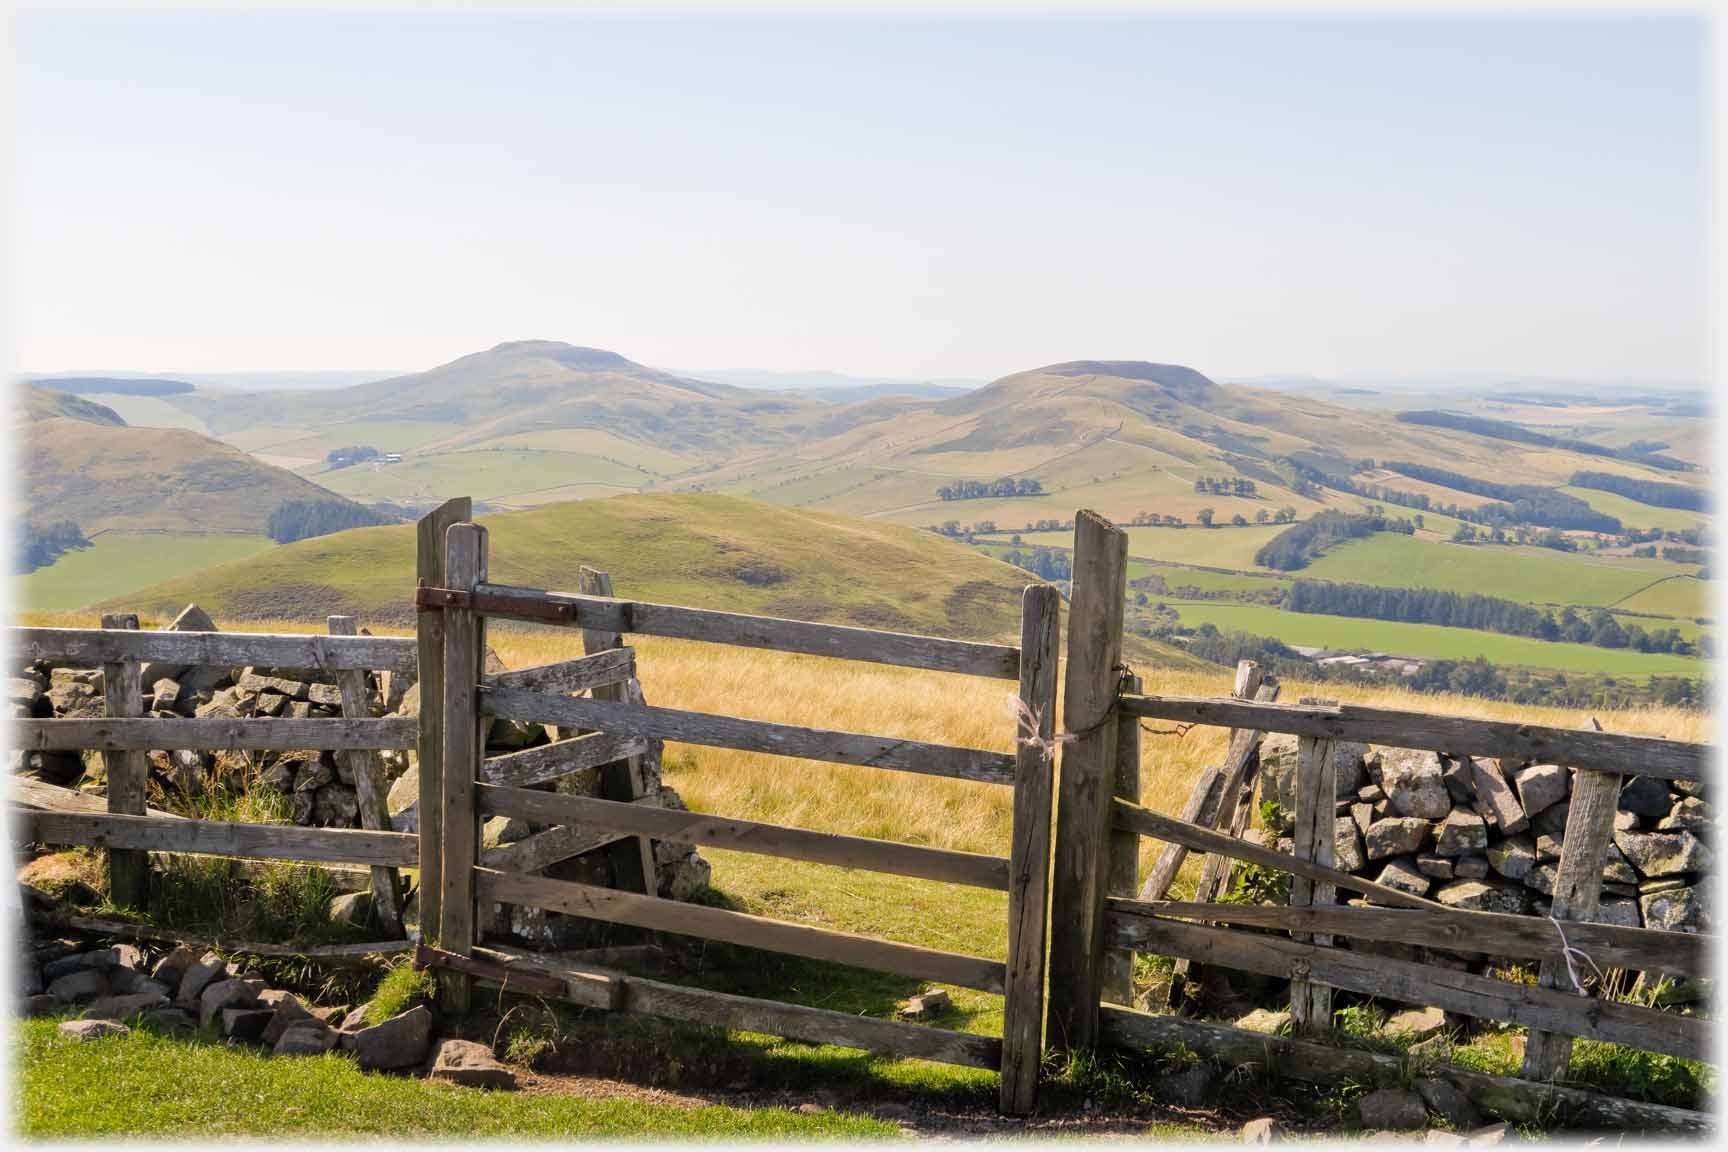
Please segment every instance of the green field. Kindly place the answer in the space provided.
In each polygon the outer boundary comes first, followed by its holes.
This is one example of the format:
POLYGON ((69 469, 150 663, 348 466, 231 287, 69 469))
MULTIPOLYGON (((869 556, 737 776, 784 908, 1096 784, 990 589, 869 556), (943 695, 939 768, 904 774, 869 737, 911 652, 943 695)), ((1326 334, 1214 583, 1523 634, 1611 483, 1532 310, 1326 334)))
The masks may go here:
POLYGON ((368 463, 340 469, 304 473, 310 479, 338 493, 359 500, 432 500, 454 493, 465 493, 480 501, 506 500, 527 504, 558 499, 557 490, 574 485, 603 485, 614 493, 632 491, 659 478, 653 474, 616 461, 589 454, 531 449, 482 449, 410 457, 398 464, 368 463))
POLYGON ((1677 576, 1656 582, 1615 603, 1616 608, 1637 612, 1691 619, 1700 618, 1713 618, 1715 611, 1715 587, 1712 581, 1700 580, 1691 576, 1677 576))
POLYGON ((1453 544, 1388 533, 1379 533, 1335 546, 1297 574, 1315 579, 1405 588, 1433 588, 1467 594, 1479 593, 1522 602, 1604 606, 1613 604, 1663 577, 1691 571, 1663 561, 1585 556, 1532 547, 1453 544))
POLYGON ((1583 500, 1598 512, 1618 518, 1627 528, 1653 528, 1665 530, 1680 531, 1695 528, 1710 521, 1705 513, 1647 505, 1617 494, 1590 488, 1566 486, 1558 490, 1583 500))
POLYGON ((1600 674, 1642 680, 1652 675, 1698 677, 1703 664, 1694 658, 1550 642, 1459 628, 1326 615, 1289 612, 1263 605, 1210 602, 1167 602, 1190 627, 1209 622, 1221 630, 1276 637, 1288 644, 1325 647, 1347 651, 1382 651, 1390 654, 1437 659, 1468 659, 1481 656, 1498 665, 1530 667, 1573 673, 1600 674))
MULTIPOLYGON (((1290 582, 1288 577, 1241 572, 1222 572, 1164 564, 1144 564, 1145 574, 1154 574, 1163 578, 1170 589, 1187 586, 1197 588, 1204 592, 1260 592, 1287 587, 1290 582)), ((1136 574, 1132 570, 1136 565, 1131 562, 1131 580, 1136 574)))
POLYGON ((91 547, 63 554, 54 564, 15 579, 15 605, 19 611, 55 611, 77 608, 115 597, 189 573, 256 555, 274 546, 267 536, 232 533, 123 532, 113 530, 96 535, 91 547))
MULTIPOLYGON (((1130 556, 1139 559, 1252 571, 1254 553, 1266 542, 1287 527, 1275 525, 1251 525, 1247 527, 1226 526, 1210 529, 1193 526, 1185 528, 1151 527, 1127 527, 1130 556)), ((1021 533, 1023 544, 1071 549, 1073 543, 1073 531, 1021 533)))

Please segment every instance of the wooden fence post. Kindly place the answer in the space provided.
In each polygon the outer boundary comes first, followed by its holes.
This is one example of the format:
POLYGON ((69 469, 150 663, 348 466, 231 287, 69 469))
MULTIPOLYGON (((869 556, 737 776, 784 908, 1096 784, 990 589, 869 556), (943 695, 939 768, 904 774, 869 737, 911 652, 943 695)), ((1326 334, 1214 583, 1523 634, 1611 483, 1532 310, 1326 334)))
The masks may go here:
MULTIPOLYGON (((1119 715, 1113 795, 1139 805, 1141 794, 1140 772, 1141 766, 1140 721, 1136 716, 1119 715)), ((1137 889, 1139 838, 1137 833, 1112 827, 1107 865, 1106 894, 1112 897, 1134 898, 1137 889)), ((1125 1006, 1133 1006, 1132 980, 1134 952, 1129 949, 1110 949, 1104 953, 1101 998, 1125 1006)), ((1122 690, 1135 695, 1142 691, 1142 682, 1138 676, 1123 678, 1122 690)))
MULTIPOLYGON (((1330 868, 1334 863, 1336 798, 1334 747, 1332 740, 1302 736, 1298 743, 1298 760, 1295 781, 1295 811, 1294 856, 1330 868)), ((1331 988, 1305 979, 1291 980, 1292 1027, 1297 1034, 1325 1034, 1331 1029, 1331 988)), ((1292 878, 1289 900, 1290 907, 1332 904, 1335 899, 1335 887, 1298 876, 1292 878)), ((1330 946, 1331 936, 1292 932, 1292 939, 1330 946)))
MULTIPOLYGON (((657 873, 652 842, 647 836, 618 840, 609 851, 615 888, 658 896, 657 873)), ((648 756, 634 756, 601 767, 600 796, 605 799, 627 801, 639 799, 648 792, 649 757, 656 759, 653 776, 658 777, 657 763, 661 741, 653 740, 648 756)), ((591 693, 593 699, 645 704, 638 679, 633 678, 628 682, 594 688, 591 693)), ((613 587, 609 574, 583 565, 579 571, 579 591, 586 595, 613 597, 613 587)), ((624 647, 621 633, 583 629, 582 634, 584 653, 589 654, 624 647)))
MULTIPOLYGON (((469 955, 475 942, 476 902, 474 873, 479 845, 479 823, 475 795, 483 755, 478 709, 478 688, 483 672, 485 646, 483 618, 471 608, 446 608, 443 708, 445 753, 443 765, 441 895, 438 947, 459 955, 469 955)), ((446 587, 469 592, 487 579, 487 530, 471 523, 451 526, 447 535, 446 587)), ((455 1016, 465 1015, 469 1008, 470 986, 467 974, 445 969, 441 973, 443 1004, 455 1016)))
POLYGON ((1095 512, 1077 512, 1064 696, 1064 730, 1074 738, 1063 746, 1058 791, 1052 898, 1048 1042, 1059 1051, 1085 1051, 1095 1046, 1099 1013, 1105 872, 1118 731, 1114 709, 1117 701, 1126 578, 1127 535, 1095 512))
MULTIPOLYGON (((107 782, 107 809, 112 814, 143 816, 146 812, 147 758, 146 751, 107 751, 103 753, 107 782)), ((149 863, 147 851, 110 849, 107 853, 111 900, 116 906, 142 908, 147 900, 149 863)), ((135 718, 143 715, 141 664, 135 660, 103 664, 103 687, 106 717, 114 718, 135 718)), ((138 630, 140 622, 136 614, 104 614, 101 618, 102 629, 138 630)))
MULTIPOLYGON (((368 830, 392 831, 388 810, 386 776, 375 751, 357 749, 338 754, 346 758, 353 774, 361 826, 368 830)), ((373 913, 382 932, 390 938, 400 935, 403 929, 399 876, 395 868, 375 866, 370 869, 373 913)), ((370 710, 365 670, 347 669, 335 673, 341 698, 341 710, 344 717, 362 719, 369 718, 370 710)), ((333 615, 326 620, 329 634, 335 636, 354 636, 358 634, 353 617, 333 615)))
MULTIPOLYGON (((1578 770, 1575 777, 1550 913, 1556 921, 1594 921, 1600 906, 1601 872, 1608 842, 1612 837, 1622 778, 1621 774, 1590 770, 1578 770)), ((1521 1074, 1525 1079, 1543 1081, 1558 1079, 1568 1071, 1574 1038, 1532 1029, 1528 1034, 1521 1074)), ((1564 959, 1548 959, 1540 964, 1538 983, 1542 988, 1566 988, 1572 985, 1564 959)), ((1561 938, 1556 930, 1556 949, 1561 938)))
POLYGON ((1045 959, 1048 920, 1054 757, 1048 742, 1053 736, 1057 694, 1060 594, 1052 585, 1029 585, 1023 593, 1019 701, 1023 710, 1017 739, 1011 839, 1007 969, 1005 979, 1003 1039, 999 1100, 1001 1111, 1017 1115, 1028 1114, 1034 1106, 1042 1053, 1045 959), (1027 732, 1028 715, 1036 722, 1036 732, 1027 732))
MULTIPOLYGON (((417 612, 417 655, 419 707, 417 751, 418 781, 417 825, 420 841, 418 876, 418 920, 421 938, 436 939, 441 920, 442 770, 444 762, 443 721, 445 612, 441 611, 417 612)), ((449 500, 417 522, 417 580, 422 586, 441 587, 445 583, 446 535, 450 526, 472 519, 472 500, 466 496, 449 500)))

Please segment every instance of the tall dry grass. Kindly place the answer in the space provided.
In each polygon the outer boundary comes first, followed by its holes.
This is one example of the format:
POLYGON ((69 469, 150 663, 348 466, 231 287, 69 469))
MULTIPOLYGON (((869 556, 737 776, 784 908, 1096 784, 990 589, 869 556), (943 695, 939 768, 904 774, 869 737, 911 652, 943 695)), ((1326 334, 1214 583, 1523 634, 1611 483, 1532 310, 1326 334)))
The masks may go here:
MULTIPOLYGON (((676 708, 1011 752, 1015 733, 1011 682, 640 636, 636 641, 639 670, 648 702, 676 708)), ((976 852, 1007 853, 1011 797, 1004 787, 870 768, 824 764, 747 752, 672 744, 667 747, 665 778, 695 810, 809 828, 976 852)), ((1201 771, 1224 755, 1226 730, 1198 726, 1179 736, 1152 732, 1171 726, 1148 722, 1142 732, 1142 802, 1161 811, 1179 811, 1201 771)), ((1320 696, 1376 706, 1571 727, 1587 725, 1587 713, 1399 689, 1286 682, 1281 699, 1320 696)), ((1708 716, 1678 708, 1645 707, 1597 714, 1606 730, 1704 742, 1711 737, 1708 716)), ((493 629, 488 640, 512 669, 581 655, 577 633, 493 629)), ((1227 695, 1232 675, 1138 668, 1148 694, 1227 695)), ((86 615, 63 613, 31 617, 29 623, 89 626, 86 615)), ((306 624, 278 622, 247 625, 257 631, 316 631, 306 624)))

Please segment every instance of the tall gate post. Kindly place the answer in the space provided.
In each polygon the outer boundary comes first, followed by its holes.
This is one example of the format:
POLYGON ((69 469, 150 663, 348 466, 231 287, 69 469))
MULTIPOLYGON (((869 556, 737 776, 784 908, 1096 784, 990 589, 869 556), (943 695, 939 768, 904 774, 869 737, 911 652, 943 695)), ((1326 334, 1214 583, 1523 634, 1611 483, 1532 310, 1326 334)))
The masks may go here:
MULTIPOLYGON (((1117 747, 1114 762, 1113 795, 1138 805, 1141 799, 1140 722, 1137 716, 1123 714, 1118 717, 1117 747)), ((1137 891, 1140 836, 1135 832, 1111 828, 1104 890, 1107 897, 1133 898, 1137 891)), ((1134 952, 1130 949, 1112 949, 1104 953, 1101 998, 1120 1005, 1133 1006, 1133 974, 1134 952)), ((1138 676, 1122 678, 1121 689, 1130 694, 1139 694, 1144 686, 1138 676)))
POLYGON ((1048 1039, 1060 1051, 1086 1051, 1096 1044, 1102 974, 1102 929, 1111 800, 1114 787, 1118 733, 1116 718, 1126 583, 1127 535, 1098 514, 1082 509, 1076 517, 1067 660, 1064 683, 1064 729, 1073 738, 1063 746, 1058 793, 1052 898, 1048 1039))
MULTIPOLYGON (((484 620, 473 608, 445 608, 444 741, 439 947, 458 955, 470 955, 476 937, 475 869, 480 839, 475 789, 483 755, 478 709, 478 688, 484 669, 484 620)), ((447 535, 446 583, 452 590, 472 592, 487 576, 487 536, 485 528, 465 523, 451 526, 447 535)), ((458 1017, 468 1012, 470 988, 467 974, 446 969, 441 972, 444 1007, 458 1017)))
POLYGON ((999 1102, 1002 1111, 1020 1116, 1033 1110, 1042 1055, 1045 961, 1049 899, 1050 841, 1054 767, 1052 744, 1057 695, 1060 596, 1055 586, 1030 584, 1023 593, 1018 703, 1020 729, 1017 738, 1011 838, 1007 973, 1005 981, 1003 1039, 999 1102))
MULTIPOLYGON (((417 826, 419 835, 418 920, 421 939, 436 939, 440 926, 443 737, 443 707, 445 615, 443 611, 420 611, 416 620, 419 709, 417 746, 418 780, 417 826)), ((452 525, 472 519, 472 500, 466 496, 449 500, 417 522, 417 580, 421 586, 444 587, 446 534, 452 525)))
MULTIPOLYGON (((109 813, 140 816, 146 815, 147 752, 139 751, 107 751, 103 752, 107 783, 107 805, 109 813)), ((111 902, 118 906, 142 908, 148 896, 149 857, 146 851, 110 849, 107 854, 111 902)), ((141 680, 142 665, 137 660, 104 663, 103 668, 105 715, 112 718, 134 718, 144 715, 141 680)), ((140 622, 136 614, 104 614, 100 620, 102 629, 138 630, 140 622)))

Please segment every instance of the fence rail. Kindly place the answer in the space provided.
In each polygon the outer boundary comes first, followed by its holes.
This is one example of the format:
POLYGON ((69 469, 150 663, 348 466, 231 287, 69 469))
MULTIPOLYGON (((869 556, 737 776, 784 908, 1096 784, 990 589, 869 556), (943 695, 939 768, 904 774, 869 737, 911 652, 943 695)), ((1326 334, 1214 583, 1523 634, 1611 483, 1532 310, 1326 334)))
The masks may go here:
POLYGON ((28 627, 11 629, 15 657, 24 661, 51 660, 70 666, 95 665, 112 662, 158 662, 177 665, 226 666, 257 666, 324 671, 351 669, 413 673, 417 667, 413 640, 401 637, 162 631, 28 627))
POLYGON ((312 861, 390 867, 415 867, 418 861, 415 835, 356 829, 331 829, 119 814, 19 811, 16 816, 25 839, 47 843, 283 860, 312 861))
POLYGON ((18 747, 29 750, 60 751, 83 750, 369 750, 408 749, 414 747, 418 724, 412 717, 302 719, 209 717, 172 719, 148 717, 144 718, 32 719, 16 721, 14 726, 18 747))

